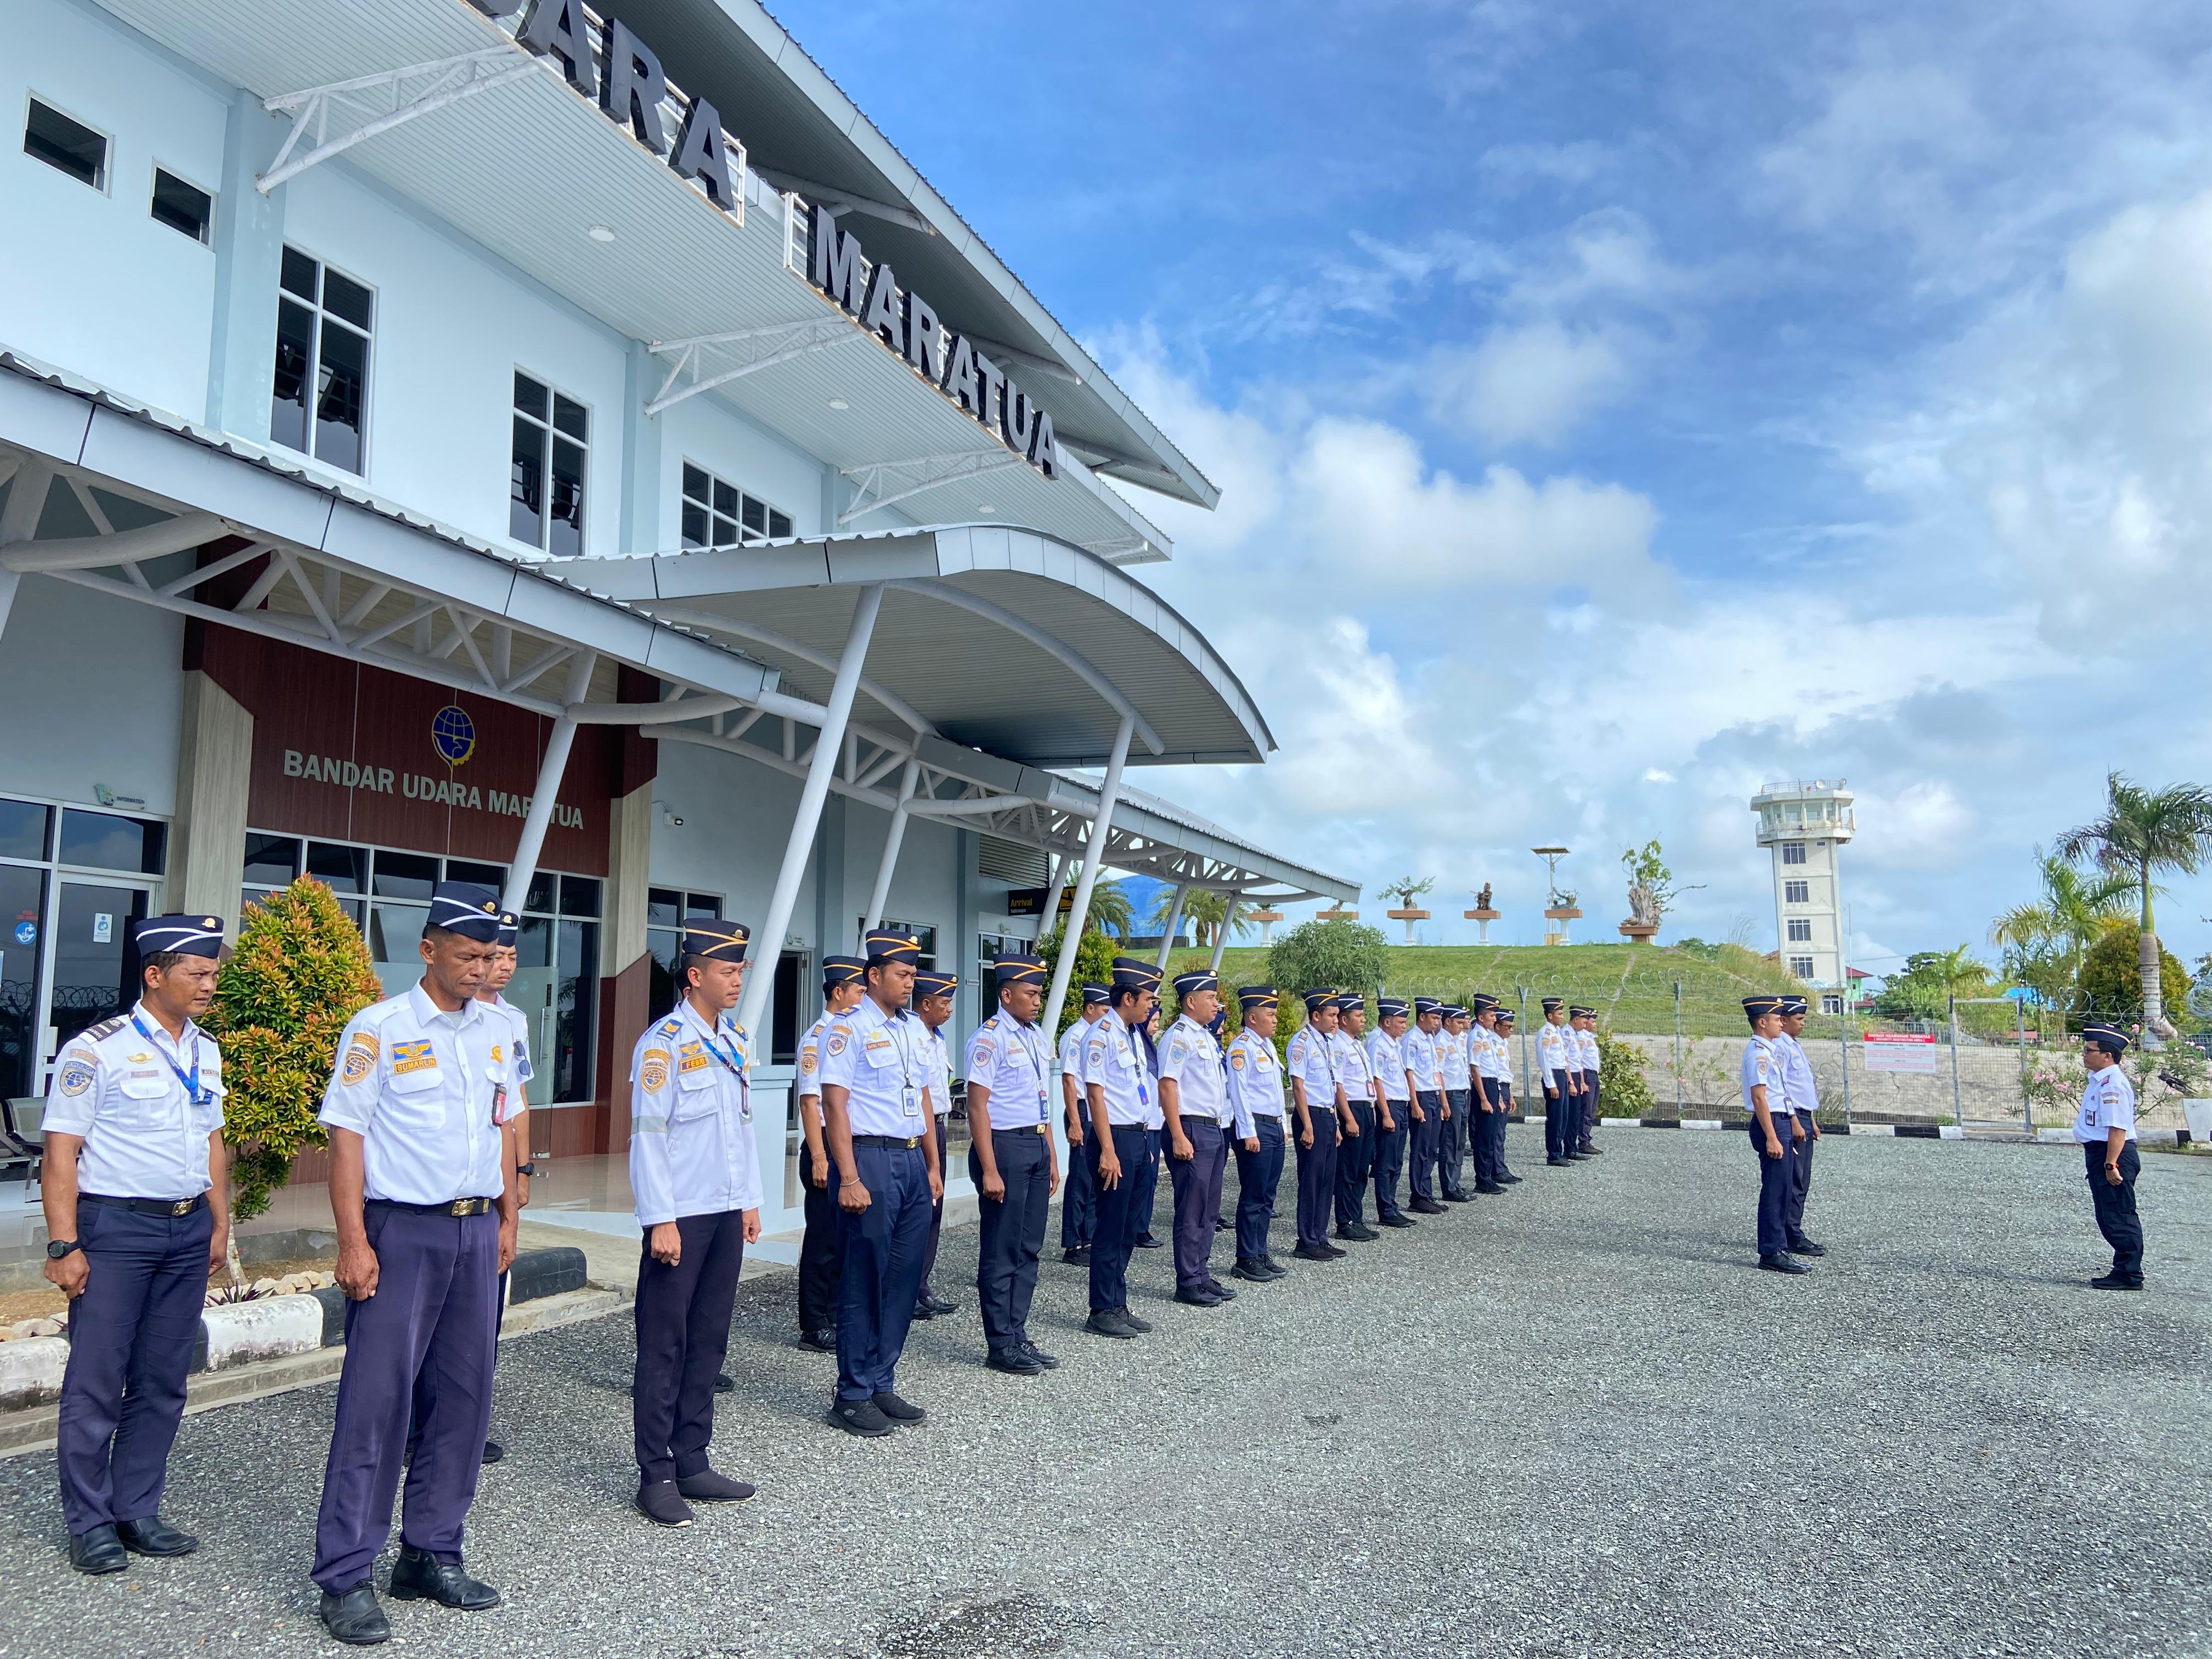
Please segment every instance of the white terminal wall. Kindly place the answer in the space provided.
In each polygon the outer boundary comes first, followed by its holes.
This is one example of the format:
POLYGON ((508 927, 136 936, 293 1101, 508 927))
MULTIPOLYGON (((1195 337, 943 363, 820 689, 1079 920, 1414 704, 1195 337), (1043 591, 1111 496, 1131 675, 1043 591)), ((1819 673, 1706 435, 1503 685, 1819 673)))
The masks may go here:
POLYGON ((143 797, 149 814, 171 816, 175 809, 184 620, 154 607, 93 592, 34 575, 21 582, 0 647, 0 790, 88 805, 95 803, 94 785, 105 785, 119 795, 143 797))

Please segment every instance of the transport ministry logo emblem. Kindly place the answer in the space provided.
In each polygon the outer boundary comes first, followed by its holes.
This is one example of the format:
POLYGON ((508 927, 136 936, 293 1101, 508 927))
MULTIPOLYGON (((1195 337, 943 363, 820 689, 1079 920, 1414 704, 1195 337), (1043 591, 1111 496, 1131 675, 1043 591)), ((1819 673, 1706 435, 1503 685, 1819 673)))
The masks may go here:
POLYGON ((471 757, 476 745, 477 738, 472 720, 465 710, 457 706, 449 705, 441 709, 434 718, 432 734, 434 745, 441 757, 449 767, 457 768, 471 757))

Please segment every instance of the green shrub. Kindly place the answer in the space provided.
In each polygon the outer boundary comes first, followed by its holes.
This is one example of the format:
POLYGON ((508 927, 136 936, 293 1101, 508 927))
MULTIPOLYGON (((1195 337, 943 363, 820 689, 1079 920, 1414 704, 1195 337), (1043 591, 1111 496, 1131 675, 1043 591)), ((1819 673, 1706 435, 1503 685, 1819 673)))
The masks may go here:
MULTIPOLYGON (((1096 926, 1087 924, 1079 941, 1075 961, 1054 1036, 1056 1042, 1081 1015, 1081 985, 1085 982, 1110 983, 1112 963, 1116 951, 1115 942, 1096 926)), ((1065 933, 1064 923, 1040 939, 1036 952, 1048 966, 1048 984, 1056 967, 1065 933)))
POLYGON ((1267 955, 1268 981, 1278 987, 1287 1006, 1291 999, 1309 989, 1322 987, 1366 993, 1387 982, 1390 969, 1390 947, 1380 930, 1346 920, 1321 920, 1316 917, 1293 928, 1269 948, 1267 955))
POLYGON ((222 969, 214 1004, 203 1024, 222 1044, 226 1085, 224 1139, 232 1151, 231 1213, 242 1220, 264 1212, 301 1147, 327 1144, 317 1115, 343 1029, 356 1012, 384 997, 362 935, 325 884, 304 877, 261 902, 246 906, 236 950, 222 969))
MULTIPOLYGON (((2078 981, 2086 1012, 2139 1019, 2143 1011, 2139 957, 2141 937, 2139 924, 2131 920, 2112 922, 2084 955, 2078 981)), ((2190 977, 2181 963, 2161 945, 2160 979, 2167 1018, 2185 1019, 2190 977)))
POLYGON ((1613 1036, 1608 1030, 1601 1026, 1594 1032, 1599 1053, 1600 1108, 1606 1115, 1639 1118, 1651 1115, 1656 1107, 1647 1073, 1647 1057, 1639 1047, 1613 1036))

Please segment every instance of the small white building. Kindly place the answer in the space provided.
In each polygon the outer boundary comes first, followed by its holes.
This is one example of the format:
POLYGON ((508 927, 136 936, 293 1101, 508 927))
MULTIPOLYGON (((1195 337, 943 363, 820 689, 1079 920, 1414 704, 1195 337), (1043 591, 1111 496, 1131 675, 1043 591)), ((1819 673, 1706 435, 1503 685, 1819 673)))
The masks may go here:
POLYGON ((1796 977, 1822 991, 1822 1012, 1840 1012, 1847 983, 1839 877, 1839 849, 1854 836, 1853 795, 1844 781, 1811 780, 1767 784, 1751 799, 1759 846, 1771 849, 1779 960, 1796 977))

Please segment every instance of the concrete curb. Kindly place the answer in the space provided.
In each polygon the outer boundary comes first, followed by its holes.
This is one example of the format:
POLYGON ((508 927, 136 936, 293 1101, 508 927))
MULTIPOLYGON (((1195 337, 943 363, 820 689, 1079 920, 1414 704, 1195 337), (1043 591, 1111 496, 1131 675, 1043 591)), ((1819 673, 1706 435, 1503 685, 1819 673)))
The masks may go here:
MULTIPOLYGON (((1822 1135, 1904 1138, 1950 1141, 2005 1139, 2027 1145, 2031 1139, 2025 1130, 1970 1136, 1963 1126, 1930 1122, 1834 1124, 1822 1123, 1822 1135)), ((1609 1128, 1708 1130, 1745 1130, 1748 1120, 1639 1118, 1602 1117, 1599 1127, 1609 1128)), ((2187 1128, 2146 1129, 2138 1133, 2138 1143, 2146 1146, 2185 1146, 2196 1143, 2187 1128)), ((2036 1130, 2032 1139, 2038 1144, 2072 1144, 2072 1130, 2066 1128, 2042 1127, 2036 1130)))

